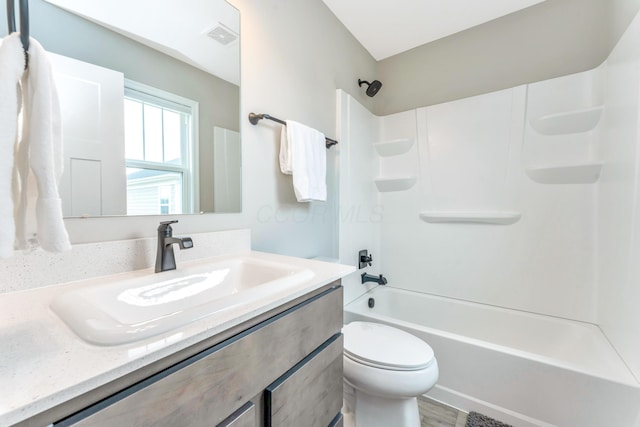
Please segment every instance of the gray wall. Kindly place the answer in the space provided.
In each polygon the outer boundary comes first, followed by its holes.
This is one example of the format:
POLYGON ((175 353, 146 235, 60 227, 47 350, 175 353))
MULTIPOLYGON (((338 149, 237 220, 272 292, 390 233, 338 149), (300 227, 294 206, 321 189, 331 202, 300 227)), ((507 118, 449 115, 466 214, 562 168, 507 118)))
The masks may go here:
POLYGON ((380 61, 377 65, 377 77, 385 85, 376 97, 375 112, 380 116, 503 89, 523 84, 588 70, 603 62, 640 7, 640 0, 548 0, 542 3, 380 61))
MULTIPOLYGON (((213 183, 213 127, 218 126, 238 131, 240 127, 238 114, 240 101, 239 87, 167 55, 63 10, 41 0, 30 0, 30 23, 31 35, 41 43, 46 50, 80 60, 123 72, 126 78, 146 84, 199 102, 199 144, 201 191, 200 198, 200 210, 213 211, 213 187, 205 183, 213 183)), ((4 35, 6 25, 6 11, 4 7, 0 9, 0 22, 5 26, 0 29, 4 35)))

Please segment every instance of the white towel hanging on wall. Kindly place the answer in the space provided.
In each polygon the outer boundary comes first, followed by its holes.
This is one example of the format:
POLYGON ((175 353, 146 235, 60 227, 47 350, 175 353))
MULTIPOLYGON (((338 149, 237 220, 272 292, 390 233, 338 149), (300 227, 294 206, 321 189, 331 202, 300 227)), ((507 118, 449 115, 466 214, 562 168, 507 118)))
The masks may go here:
POLYGON ((295 121, 287 120, 281 131, 280 160, 280 166, 282 173, 292 175, 295 195, 299 202, 326 201, 327 194, 326 181, 326 139, 323 133, 295 121))
POLYGON ((0 45, 0 219, 3 223, 0 229, 0 257, 5 258, 13 255, 15 236, 14 208, 12 184, 14 169, 14 150, 17 142, 18 132, 18 115, 21 107, 22 97, 20 85, 20 80, 24 71, 24 54, 22 45, 18 34, 14 33, 3 39, 0 45))
POLYGON ((45 49, 35 40, 30 38, 29 57, 29 67, 23 80, 24 118, 23 134, 18 153, 18 164, 21 180, 21 203, 26 200, 27 204, 20 203, 16 212, 17 240, 19 249, 25 249, 33 245, 29 242, 34 231, 39 245, 46 251, 57 252, 69 250, 71 246, 62 216, 62 204, 58 191, 58 184, 63 171, 63 147, 60 105, 51 67, 45 49), (35 218, 35 225, 28 218, 35 218))
POLYGON ((57 185, 62 173, 62 134, 59 102, 53 79, 52 70, 45 51, 37 41, 30 39, 29 52, 29 68, 24 72, 24 53, 19 34, 13 33, 5 38, 0 48, 0 122, 1 128, 0 139, 0 216, 4 223, 0 230, 0 257, 12 256, 14 248, 25 249, 40 246, 45 250, 55 252, 65 251, 71 247, 63 219, 57 185), (18 115, 22 107, 23 120, 22 136, 19 142, 17 137, 18 115))

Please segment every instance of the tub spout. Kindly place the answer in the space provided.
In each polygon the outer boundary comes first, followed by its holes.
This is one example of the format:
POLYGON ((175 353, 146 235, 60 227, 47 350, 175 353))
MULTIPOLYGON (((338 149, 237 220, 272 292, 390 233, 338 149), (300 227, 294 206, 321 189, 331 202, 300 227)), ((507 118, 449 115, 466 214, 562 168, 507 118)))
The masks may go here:
POLYGON ((367 282, 374 282, 379 284, 380 285, 386 285, 387 283, 387 279, 381 274, 378 276, 370 275, 366 273, 362 273, 361 276, 361 283, 363 284, 367 282))

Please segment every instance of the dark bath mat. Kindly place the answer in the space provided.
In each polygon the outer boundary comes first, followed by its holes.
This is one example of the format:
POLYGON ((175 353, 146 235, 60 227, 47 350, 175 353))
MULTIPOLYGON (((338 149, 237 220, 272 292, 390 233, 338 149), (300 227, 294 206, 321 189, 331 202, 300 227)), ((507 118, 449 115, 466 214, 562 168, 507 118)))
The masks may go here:
POLYGON ((487 416, 471 411, 468 416, 465 427, 512 427, 512 426, 496 420, 487 416))

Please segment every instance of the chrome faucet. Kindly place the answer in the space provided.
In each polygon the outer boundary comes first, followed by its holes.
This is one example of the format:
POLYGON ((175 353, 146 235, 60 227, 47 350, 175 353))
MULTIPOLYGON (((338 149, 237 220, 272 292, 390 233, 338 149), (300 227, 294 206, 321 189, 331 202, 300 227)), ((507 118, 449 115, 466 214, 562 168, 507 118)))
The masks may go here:
POLYGON ((363 284, 367 282, 374 282, 379 284, 380 285, 386 285, 387 283, 387 279, 381 274, 377 276, 370 275, 366 273, 362 273, 361 276, 361 283, 363 284))
POLYGON ((179 222, 176 220, 161 222, 157 230, 158 234, 157 239, 157 253, 155 269, 155 273, 176 269, 175 258, 173 248, 173 244, 178 244, 181 249, 188 249, 193 247, 193 240, 189 237, 173 237, 171 224, 179 222))

